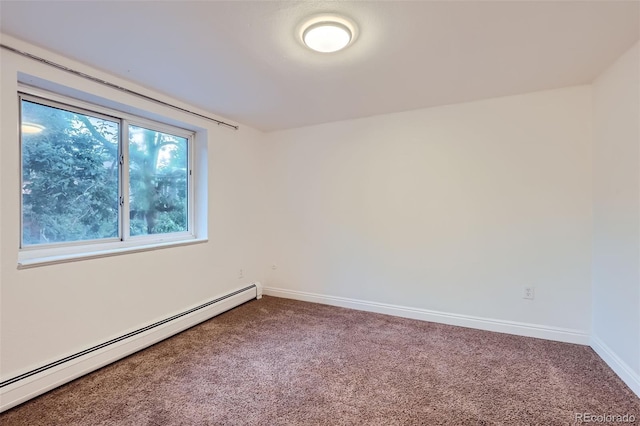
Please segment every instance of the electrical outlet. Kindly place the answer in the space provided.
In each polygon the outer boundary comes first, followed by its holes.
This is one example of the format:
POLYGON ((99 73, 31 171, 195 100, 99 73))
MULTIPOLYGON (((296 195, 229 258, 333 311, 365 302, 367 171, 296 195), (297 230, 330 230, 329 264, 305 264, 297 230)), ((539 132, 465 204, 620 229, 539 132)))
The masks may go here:
POLYGON ((276 270, 277 269, 277 265, 275 264, 273 264, 271 268, 272 270, 276 270))
POLYGON ((238 278, 238 279, 242 279, 244 277, 243 273, 243 269, 239 269, 238 278))
POLYGON ((535 295, 534 287, 524 287, 523 292, 523 298, 526 299, 533 300, 535 295))

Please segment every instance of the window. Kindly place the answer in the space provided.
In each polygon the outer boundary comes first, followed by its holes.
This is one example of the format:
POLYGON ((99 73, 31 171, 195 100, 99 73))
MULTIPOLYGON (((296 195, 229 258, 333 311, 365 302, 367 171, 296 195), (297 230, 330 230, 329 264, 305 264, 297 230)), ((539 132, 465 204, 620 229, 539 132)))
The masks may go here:
POLYGON ((188 138, 141 127, 129 125, 129 201, 130 235, 142 235, 188 231, 188 138))
POLYGON ((35 252, 25 257, 55 256, 62 254, 79 254, 123 247, 135 247, 194 239, 192 166, 194 132, 57 96, 48 98, 21 91, 19 95, 20 109, 21 180, 21 253, 35 252))

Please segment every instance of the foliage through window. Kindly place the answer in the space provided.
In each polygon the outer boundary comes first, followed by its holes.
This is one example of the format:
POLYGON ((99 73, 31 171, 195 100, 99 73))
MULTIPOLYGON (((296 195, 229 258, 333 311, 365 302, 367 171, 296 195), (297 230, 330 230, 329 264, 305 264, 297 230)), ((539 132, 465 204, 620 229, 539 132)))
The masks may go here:
POLYGON ((178 237, 192 235, 190 204, 191 175, 190 159, 193 134, 184 130, 110 111, 94 112, 21 93, 21 102, 22 248, 99 242, 120 241, 171 236, 178 237))
POLYGON ((136 126, 129 126, 129 201, 130 235, 141 235, 186 231, 188 227, 187 204, 188 160, 188 139, 136 126))

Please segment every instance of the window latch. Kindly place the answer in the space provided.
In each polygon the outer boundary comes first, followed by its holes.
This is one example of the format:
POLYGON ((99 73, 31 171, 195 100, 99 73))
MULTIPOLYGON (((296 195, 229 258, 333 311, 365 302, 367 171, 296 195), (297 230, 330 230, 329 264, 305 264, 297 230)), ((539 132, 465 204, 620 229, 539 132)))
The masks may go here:
POLYGON ((125 197, 121 196, 119 198, 119 205, 122 206, 124 205, 124 198, 125 197))

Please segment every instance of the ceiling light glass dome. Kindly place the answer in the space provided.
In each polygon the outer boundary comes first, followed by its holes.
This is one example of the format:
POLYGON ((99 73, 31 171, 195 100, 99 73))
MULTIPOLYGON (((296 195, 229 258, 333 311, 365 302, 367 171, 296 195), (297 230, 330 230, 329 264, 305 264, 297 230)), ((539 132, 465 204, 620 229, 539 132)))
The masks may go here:
POLYGON ((300 35, 303 43, 309 48, 315 51, 323 53, 330 53, 339 51, 352 44, 356 36, 356 27, 353 22, 337 15, 324 15, 317 15, 307 20, 301 27, 300 35))

